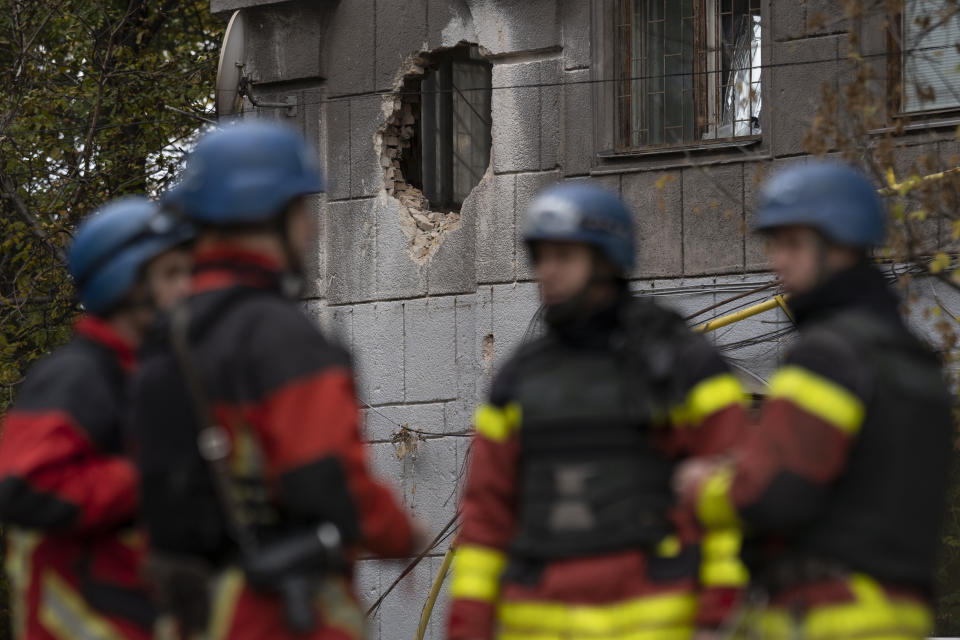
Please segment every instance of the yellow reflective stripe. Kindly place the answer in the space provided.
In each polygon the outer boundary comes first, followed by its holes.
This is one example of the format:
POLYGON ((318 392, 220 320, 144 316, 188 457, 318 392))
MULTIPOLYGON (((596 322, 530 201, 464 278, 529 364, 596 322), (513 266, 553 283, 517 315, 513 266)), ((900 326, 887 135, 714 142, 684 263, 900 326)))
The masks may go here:
POLYGON ((230 466, 233 472, 239 475, 245 475, 260 477, 263 473, 264 462, 261 449, 250 428, 241 425, 232 436, 232 454, 230 460, 230 466))
POLYGON ((678 556, 682 550, 682 544, 679 538, 675 535, 668 535, 661 540, 657 545, 655 551, 658 557, 666 558, 678 556))
POLYGON ((708 531, 701 542, 702 560, 700 571, 700 580, 702 585, 709 587, 743 587, 749 582, 749 572, 740 559, 740 552, 742 537, 740 530, 731 528, 712 531, 708 531))
POLYGON ((702 555, 706 558, 719 558, 734 557, 739 555, 742 542, 742 534, 740 530, 735 528, 725 528, 721 529, 711 530, 706 532, 701 542, 702 555))
POLYGON ((10 582, 11 602, 11 608, 13 616, 13 623, 14 637, 20 638, 25 637, 28 602, 28 594, 33 566, 32 561, 33 554, 42 537, 37 533, 23 530, 18 528, 9 528, 6 533, 7 543, 7 552, 5 560, 5 569, 10 582))
POLYGON ((475 413, 474 426, 479 434, 496 442, 503 442, 520 426, 521 413, 520 404, 512 403, 502 408, 487 404, 480 406, 475 413))
POLYGON ((932 613, 929 608, 918 602, 890 600, 875 580, 863 574, 854 574, 850 580, 850 587, 856 599, 856 603, 821 607, 812 611, 807 617, 804 624, 807 637, 844 637, 866 633, 905 634, 925 637, 932 629, 932 613))
POLYGON ((236 567, 231 567, 222 572, 217 578, 214 585, 208 637, 212 640, 220 640, 228 636, 232 622, 233 622, 238 601, 245 585, 245 579, 242 570, 236 567))
POLYGON ((496 635, 497 640, 689 640, 693 637, 694 629, 692 624, 667 627, 661 627, 635 630, 616 634, 584 634, 578 635, 532 632, 517 632, 513 631, 501 632, 496 635))
POLYGON ((839 385, 802 367, 796 366, 787 366, 779 370, 773 377, 770 383, 770 398, 784 398, 794 403, 804 410, 828 422, 846 434, 852 436, 856 434, 863 421, 865 410, 863 403, 856 395, 839 385))
POLYGON ((339 630, 349 638, 360 639, 364 637, 364 631, 365 617, 358 601, 354 598, 347 578, 335 574, 331 574, 322 579, 318 591, 318 601, 322 619, 325 626, 339 630))
POLYGON ((702 564, 700 572, 700 582, 704 587, 713 588, 721 587, 740 588, 749 585, 749 572, 744 564, 736 558, 721 560, 713 560, 702 564))
POLYGON ((872 640, 917 640, 927 637, 933 628, 933 617, 931 609, 922 603, 905 600, 890 600, 876 581, 864 574, 854 574, 850 579, 849 585, 855 598, 855 602, 813 607, 798 623, 795 613, 776 608, 761 610, 749 616, 745 626, 749 637, 751 631, 759 637, 786 640, 797 637, 802 637, 808 640, 837 640, 854 637, 872 640))
POLYGON ((696 384, 688 393, 684 406, 675 410, 672 414, 675 424, 700 425, 705 418, 723 409, 736 405, 747 406, 747 397, 739 381, 731 374, 725 373, 710 377, 696 384))
POLYGON ((516 634, 525 636, 558 634, 566 638, 574 638, 580 636, 593 638, 628 637, 643 631, 662 631, 666 628, 685 628, 693 622, 698 602, 694 595, 686 593, 675 593, 638 598, 610 605, 585 605, 550 602, 504 602, 498 606, 498 615, 504 634, 516 634))
POLYGON ((717 469, 704 483, 697 498, 696 509, 698 518, 703 525, 710 529, 718 529, 737 526, 738 518, 729 494, 733 479, 733 468, 728 466, 717 469))
POLYGON ((39 610, 39 618, 42 625, 55 637, 65 640, 123 640, 123 634, 106 620, 91 609, 79 594, 64 580, 52 571, 48 571, 43 574, 41 586, 42 593, 39 610))
POLYGON ((506 565, 506 555, 501 551, 487 547, 465 544, 457 548, 453 560, 453 576, 450 589, 451 597, 478 600, 485 602, 492 602, 496 600, 499 593, 499 587, 500 577, 506 565))

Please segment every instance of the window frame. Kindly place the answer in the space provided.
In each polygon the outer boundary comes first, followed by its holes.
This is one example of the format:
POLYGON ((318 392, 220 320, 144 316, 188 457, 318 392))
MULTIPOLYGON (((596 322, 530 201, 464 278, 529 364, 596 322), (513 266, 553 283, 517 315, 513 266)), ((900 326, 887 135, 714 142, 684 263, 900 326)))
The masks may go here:
MULTIPOLYGON (((440 53, 439 60, 432 63, 419 81, 421 111, 416 131, 417 151, 409 160, 419 165, 416 175, 419 180, 420 186, 412 182, 430 202, 431 210, 446 211, 459 211, 464 201, 455 198, 454 155, 454 90, 453 77, 455 63, 484 69, 489 81, 487 104, 492 110, 492 63, 484 58, 471 55, 470 50, 457 47, 440 53), (436 93, 437 101, 429 100, 425 96, 436 93)), ((492 153, 492 111, 490 121, 481 121, 486 128, 487 166, 492 153)))
MULTIPOLYGON (((617 29, 618 21, 624 8, 620 0, 592 0, 591 75, 594 86, 594 115, 595 165, 620 159, 675 154, 718 152, 724 155, 732 150, 741 150, 745 147, 766 147, 766 139, 763 134, 651 146, 633 146, 622 143, 630 138, 627 129, 629 122, 622 122, 618 93, 624 84, 623 69, 616 66, 623 61, 618 48, 619 43, 617 29)), ((761 29, 761 56, 763 60, 771 60, 770 0, 760 0, 761 29)), ((768 113, 770 97, 763 101, 763 96, 770 96, 769 75, 761 73, 761 102, 760 119, 768 113)), ((704 55, 694 55, 695 71, 705 68, 704 55)), ((706 28, 705 18, 696 28, 706 28)))
POLYGON ((934 120, 946 116, 957 116, 960 112, 960 99, 955 106, 909 111, 903 111, 905 85, 903 52, 902 48, 903 18, 906 0, 899 0, 896 9, 889 14, 888 26, 886 34, 887 110, 887 120, 889 124, 895 124, 903 120, 934 120))

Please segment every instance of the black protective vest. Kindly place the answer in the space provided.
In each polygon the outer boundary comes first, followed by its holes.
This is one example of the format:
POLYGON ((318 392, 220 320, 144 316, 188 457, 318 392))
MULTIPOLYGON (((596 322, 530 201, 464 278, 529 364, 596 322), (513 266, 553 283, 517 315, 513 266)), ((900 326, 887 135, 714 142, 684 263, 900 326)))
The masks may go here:
POLYGON ((927 588, 934 574, 951 447, 952 402, 942 374, 939 359, 922 343, 903 329, 863 311, 847 310, 811 327, 811 331, 827 331, 853 345, 871 378, 870 395, 867 399, 865 419, 852 448, 846 469, 832 488, 826 509, 810 526, 796 533, 788 544, 799 556, 836 562, 846 569, 864 572, 888 583, 927 588))
MULTIPOLYGON (((614 331, 609 342, 619 345, 594 348, 573 344, 551 334, 522 350, 515 359, 515 398, 522 410, 518 531, 510 549, 516 558, 545 559, 585 555, 654 545, 673 531, 666 515, 673 502, 671 488, 672 462, 652 445, 651 422, 660 405, 669 401, 657 387, 654 374, 641 360, 646 349, 637 345, 637 336, 622 338, 614 331)), ((646 301, 635 301, 631 309, 638 314, 656 316, 646 326, 655 327, 665 319, 668 331, 661 332, 660 348, 667 343, 679 320, 646 301)))

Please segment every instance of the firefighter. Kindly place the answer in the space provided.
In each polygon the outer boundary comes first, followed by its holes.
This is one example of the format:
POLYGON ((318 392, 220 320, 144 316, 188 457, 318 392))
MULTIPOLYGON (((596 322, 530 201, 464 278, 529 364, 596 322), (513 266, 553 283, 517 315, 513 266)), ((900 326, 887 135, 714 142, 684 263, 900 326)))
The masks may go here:
POLYGON ((125 407, 125 384, 136 362, 136 351, 159 307, 169 307, 188 290, 191 254, 182 246, 191 232, 158 212, 158 206, 139 196, 113 201, 79 225, 69 255, 69 268, 85 312, 75 324, 73 340, 32 367, 3 423, 3 437, 0 441, 0 513, 7 539, 6 569, 9 581, 16 638, 35 640, 86 638, 149 638, 154 614, 139 574, 144 546, 132 527, 139 507, 136 469, 126 455, 122 423, 125 407))
POLYGON ((299 307, 297 288, 318 232, 316 217, 307 196, 324 190, 314 151, 296 133, 275 124, 245 123, 222 128, 202 138, 189 158, 183 181, 167 194, 163 202, 198 226, 191 296, 174 313, 147 355, 134 385, 132 422, 143 484, 144 517, 151 544, 151 571, 165 616, 159 632, 207 638, 289 638, 344 639, 361 637, 363 619, 351 587, 351 560, 359 547, 385 557, 412 554, 423 538, 386 487, 371 478, 359 430, 359 413, 349 354, 326 339, 299 307))
MULTIPOLYGON (((628 291, 627 280, 636 259, 631 212, 617 196, 587 182, 553 185, 538 196, 527 211, 524 238, 536 270, 548 328, 545 336, 519 348, 494 379, 488 402, 477 410, 469 473, 462 504, 463 525, 454 559, 448 637, 452 640, 687 638, 696 625, 699 552, 694 532, 676 518, 670 482, 675 461, 687 453, 720 453, 736 440, 744 421, 745 392, 704 337, 690 331, 678 315, 628 291)), ((713 555, 714 566, 707 570, 718 593, 728 598, 745 579, 734 542, 713 555)))
POLYGON ((774 376, 757 426, 729 460, 697 460, 680 471, 678 489, 705 524, 741 523, 750 535, 744 551, 759 605, 747 614, 747 630, 766 638, 923 638, 931 631, 930 599, 951 437, 951 401, 937 357, 906 327, 899 314, 897 298, 868 258, 870 249, 885 240, 884 208, 867 178, 843 165, 812 161, 777 174, 763 188, 755 228, 766 236, 771 265, 782 281, 801 335, 774 376))

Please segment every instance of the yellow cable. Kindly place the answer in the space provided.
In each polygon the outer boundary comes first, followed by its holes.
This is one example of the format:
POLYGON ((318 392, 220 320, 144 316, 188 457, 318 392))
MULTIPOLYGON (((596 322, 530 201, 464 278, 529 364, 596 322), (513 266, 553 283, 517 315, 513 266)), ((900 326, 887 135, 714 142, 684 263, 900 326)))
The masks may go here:
POLYGON ((433 581, 426 601, 423 608, 415 638, 415 640, 423 640, 435 604, 450 567, 453 556, 453 545, 451 544, 444 556, 441 566, 433 581))
POLYGON ((703 333, 710 332, 764 312, 777 307, 785 308, 785 297, 781 294, 768 300, 735 312, 706 322, 694 327, 694 331, 703 333))

